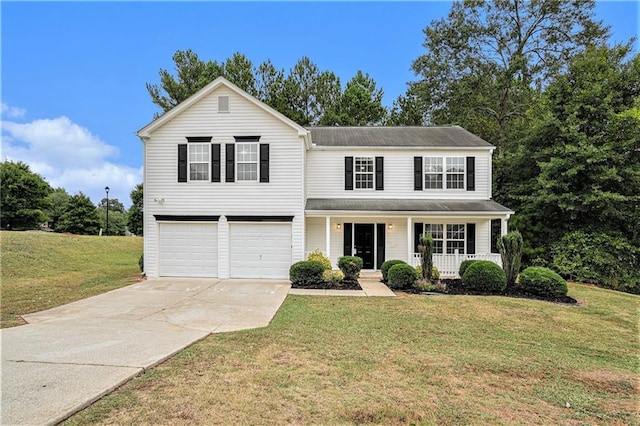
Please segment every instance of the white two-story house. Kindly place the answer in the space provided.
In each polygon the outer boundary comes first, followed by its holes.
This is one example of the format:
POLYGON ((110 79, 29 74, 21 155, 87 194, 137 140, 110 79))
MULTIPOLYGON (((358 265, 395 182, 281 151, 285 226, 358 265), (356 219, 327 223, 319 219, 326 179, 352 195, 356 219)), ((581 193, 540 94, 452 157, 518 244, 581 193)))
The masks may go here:
POLYGON ((218 79, 137 132, 144 144, 144 248, 145 272, 149 277, 168 276, 236 278, 287 278, 290 264, 305 259, 309 251, 320 250, 335 263, 341 255, 356 255, 363 258, 364 269, 375 270, 387 259, 401 259, 413 264, 417 262, 417 240, 422 233, 429 233, 435 241, 434 262, 443 275, 455 275, 459 264, 464 258, 481 258, 499 262, 499 255, 491 252, 492 223, 499 234, 506 234, 506 223, 512 211, 491 200, 492 145, 458 126, 432 127, 303 127, 251 96, 223 78, 218 79))

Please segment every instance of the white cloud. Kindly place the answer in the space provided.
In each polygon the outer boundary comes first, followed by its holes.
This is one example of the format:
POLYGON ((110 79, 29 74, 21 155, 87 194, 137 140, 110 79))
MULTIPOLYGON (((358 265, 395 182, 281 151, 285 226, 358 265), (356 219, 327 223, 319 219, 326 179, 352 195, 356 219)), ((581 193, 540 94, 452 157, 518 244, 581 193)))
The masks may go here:
POLYGON ((23 118, 26 114, 26 110, 21 108, 10 106, 9 105, 5 103, 1 103, 1 116, 13 119, 23 118))
MULTIPOLYGON (((52 187, 63 187, 71 194, 82 192, 98 203, 105 195, 105 185, 110 187, 109 198, 117 198, 128 207, 130 203, 130 192, 136 184, 142 181, 142 168, 135 168, 118 164, 113 161, 119 154, 117 147, 107 144, 87 129, 73 122, 68 118, 64 116, 52 119, 40 119, 23 123, 11 121, 2 121, 2 157, 11 160, 24 162, 30 165, 31 169, 45 178, 52 187)), ((8 111, 13 107, 6 106, 8 111)), ((4 113, 5 104, 2 107, 4 113)))

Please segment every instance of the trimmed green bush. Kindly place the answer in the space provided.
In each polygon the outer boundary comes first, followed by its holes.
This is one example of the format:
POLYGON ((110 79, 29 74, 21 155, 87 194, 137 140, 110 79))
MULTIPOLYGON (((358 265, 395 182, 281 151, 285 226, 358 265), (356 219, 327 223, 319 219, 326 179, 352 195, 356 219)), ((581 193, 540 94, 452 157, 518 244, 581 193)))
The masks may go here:
POLYGON ((403 264, 396 264, 391 267, 388 272, 388 284, 391 289, 401 290, 410 289, 412 288, 419 277, 414 267, 413 267, 405 263, 403 264))
POLYGON ((566 282, 559 274, 545 267, 528 267, 520 274, 519 283, 522 290, 528 293, 548 298, 553 298, 566 295, 568 290, 566 282))
POLYGON ((522 254, 523 240, 522 236, 519 231, 514 231, 510 232, 498 239, 497 244, 501 257, 503 268, 505 272, 507 281, 507 286, 512 287, 515 283, 520 270, 522 254))
POLYGON ((431 236, 425 234, 420 237, 419 241, 418 250, 420 254, 421 258, 421 275, 423 279, 429 281, 432 279, 433 263, 433 258, 434 242, 431 236))
POLYGON ((325 256, 320 250, 316 250, 308 254, 307 259, 309 261, 318 261, 323 264, 325 270, 330 270, 332 269, 332 265, 330 259, 325 256))
POLYGON ((338 259, 338 265, 339 269, 344 273, 345 280, 357 280, 360 272, 363 266, 363 262, 362 258, 354 256, 343 256, 338 259))
POLYGON ((478 260, 471 259, 469 260, 463 260, 460 265, 458 274, 461 278, 464 274, 464 273, 470 265, 477 261, 478 260))
POLYGON ((391 259, 393 260, 388 260, 384 262, 381 266, 382 279, 386 284, 388 281, 388 272, 391 267, 397 264, 405 264, 407 263, 402 260, 396 259, 391 259))
POLYGON ((290 266, 289 277, 293 285, 303 287, 316 285, 324 283, 323 274, 325 270, 324 266, 321 262, 315 261, 300 261, 290 266))
POLYGON ((462 282, 467 289, 474 292, 487 293, 503 293, 506 287, 506 276, 504 270, 491 261, 477 260, 467 268, 462 277, 462 282))

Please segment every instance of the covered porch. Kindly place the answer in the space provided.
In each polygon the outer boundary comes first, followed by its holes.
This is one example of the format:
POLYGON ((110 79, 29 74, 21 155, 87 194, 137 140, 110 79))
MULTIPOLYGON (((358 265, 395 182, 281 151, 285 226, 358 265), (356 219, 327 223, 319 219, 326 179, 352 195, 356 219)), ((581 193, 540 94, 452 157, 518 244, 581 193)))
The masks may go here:
POLYGON ((378 270, 385 260, 399 259, 415 266, 420 263, 417 245, 421 234, 430 233, 435 243, 433 260, 443 277, 455 277, 461 262, 466 259, 482 259, 501 264, 499 253, 492 253, 492 223, 494 236, 507 234, 507 221, 512 211, 492 201, 392 200, 338 199, 308 199, 306 208, 305 229, 305 241, 306 253, 319 250, 329 257, 335 267, 340 256, 351 255, 362 257, 365 270, 378 270), (499 222, 499 227, 494 226, 499 222))

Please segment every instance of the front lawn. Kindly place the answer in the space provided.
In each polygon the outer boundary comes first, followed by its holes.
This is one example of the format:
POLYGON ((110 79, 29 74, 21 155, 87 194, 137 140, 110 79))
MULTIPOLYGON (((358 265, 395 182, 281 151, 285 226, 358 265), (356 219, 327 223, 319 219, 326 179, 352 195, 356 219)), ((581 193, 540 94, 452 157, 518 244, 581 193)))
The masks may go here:
POLYGON ((579 300, 581 306, 568 306, 541 301, 492 296, 432 296, 406 295, 396 298, 366 298, 289 296, 269 327, 210 336, 135 379, 69 420, 66 424, 520 424, 630 424, 638 419, 638 332, 640 297, 572 283, 568 294, 579 300))

